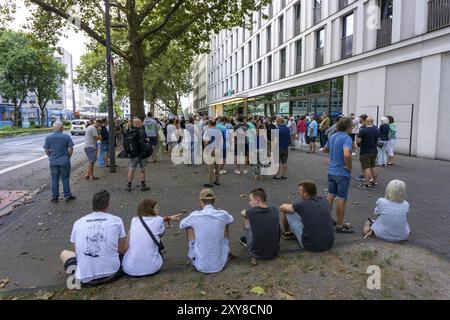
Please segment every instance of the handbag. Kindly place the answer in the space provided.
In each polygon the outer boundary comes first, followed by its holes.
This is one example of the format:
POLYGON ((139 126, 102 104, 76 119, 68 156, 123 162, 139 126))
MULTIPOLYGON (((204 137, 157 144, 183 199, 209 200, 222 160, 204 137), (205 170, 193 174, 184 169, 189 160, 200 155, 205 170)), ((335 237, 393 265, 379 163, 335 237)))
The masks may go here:
POLYGON ((380 138, 377 142, 377 147, 379 148, 383 148, 384 146, 384 140, 383 142, 380 138))
POLYGON ((166 138, 162 130, 160 129, 158 129, 158 135, 159 139, 161 142, 165 142, 166 140, 166 138))
POLYGON ((145 222, 142 216, 139 216, 139 218, 142 224, 152 239, 155 244, 158 248, 158 252, 160 253, 161 257, 163 257, 163 250, 165 249, 163 243, 160 241, 158 242, 154 235, 148 226, 145 222))

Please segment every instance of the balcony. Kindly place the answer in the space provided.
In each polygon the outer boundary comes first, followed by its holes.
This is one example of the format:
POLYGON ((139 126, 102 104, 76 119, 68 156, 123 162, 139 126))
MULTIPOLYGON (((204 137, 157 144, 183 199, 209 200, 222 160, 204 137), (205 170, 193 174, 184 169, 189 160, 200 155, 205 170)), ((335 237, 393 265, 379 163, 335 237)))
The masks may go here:
POLYGON ((322 47, 323 48, 316 49, 316 51, 315 64, 316 68, 323 66, 324 62, 324 48, 322 47))
POLYGON ((341 59, 344 59, 352 56, 353 50, 353 35, 346 37, 341 40, 341 59))
POLYGON ((322 5, 317 5, 319 6, 314 7, 313 12, 313 24, 315 25, 319 23, 322 19, 322 5))
POLYGON ((377 48, 380 48, 385 46, 391 44, 392 40, 392 18, 388 18, 381 21, 379 27, 377 31, 377 48))
POLYGON ((428 32, 436 30, 450 25, 450 0, 429 0, 428 3, 428 29, 427 27, 428 32))
POLYGON ((339 10, 341 10, 348 6, 348 0, 339 0, 339 10))

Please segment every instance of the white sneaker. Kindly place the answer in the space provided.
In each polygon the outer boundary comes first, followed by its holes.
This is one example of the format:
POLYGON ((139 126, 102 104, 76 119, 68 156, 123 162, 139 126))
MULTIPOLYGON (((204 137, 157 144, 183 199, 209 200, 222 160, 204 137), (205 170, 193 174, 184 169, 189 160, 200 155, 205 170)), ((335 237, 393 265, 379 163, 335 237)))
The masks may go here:
POLYGON ((241 173, 241 171, 237 170, 236 169, 234 173, 240 175, 241 173))
POLYGON ((352 156, 356 156, 357 154, 356 153, 352 153, 352 156))
POLYGON ((246 174, 249 172, 247 170, 243 170, 243 173, 246 174))
POLYGON ((222 170, 218 173, 222 174, 222 175, 227 173, 227 171, 223 170, 222 170))

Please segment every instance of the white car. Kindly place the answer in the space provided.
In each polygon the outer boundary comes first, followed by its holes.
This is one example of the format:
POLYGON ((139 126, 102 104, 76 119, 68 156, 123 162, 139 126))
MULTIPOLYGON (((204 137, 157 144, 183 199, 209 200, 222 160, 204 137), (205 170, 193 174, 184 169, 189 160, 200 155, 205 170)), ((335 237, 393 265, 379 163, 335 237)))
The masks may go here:
POLYGON ((71 135, 75 135, 76 134, 80 135, 85 135, 87 125, 89 121, 90 120, 76 119, 78 120, 73 120, 71 126, 71 135))

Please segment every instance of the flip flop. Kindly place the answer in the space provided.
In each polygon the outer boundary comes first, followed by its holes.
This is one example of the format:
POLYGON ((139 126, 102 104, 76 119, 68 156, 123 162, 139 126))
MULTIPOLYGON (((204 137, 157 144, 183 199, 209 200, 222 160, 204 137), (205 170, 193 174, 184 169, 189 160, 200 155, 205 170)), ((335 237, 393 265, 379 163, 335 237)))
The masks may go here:
POLYGON ((354 231, 343 226, 341 227, 336 227, 336 233, 347 234, 353 234, 354 232, 354 231))

